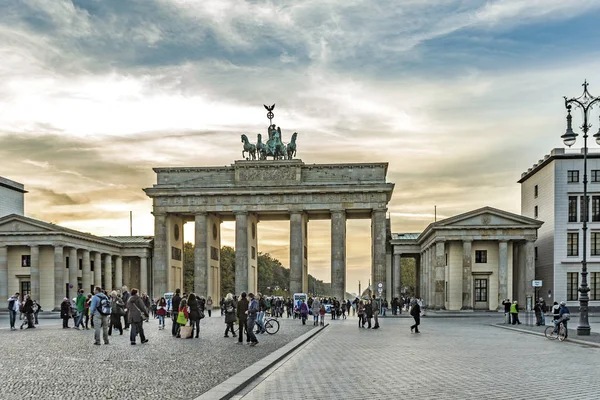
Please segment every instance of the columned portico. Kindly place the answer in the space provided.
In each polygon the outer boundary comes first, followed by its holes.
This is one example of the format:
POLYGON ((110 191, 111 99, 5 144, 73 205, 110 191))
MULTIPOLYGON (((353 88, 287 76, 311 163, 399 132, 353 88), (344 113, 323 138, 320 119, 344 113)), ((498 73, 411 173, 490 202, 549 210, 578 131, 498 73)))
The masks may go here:
POLYGON ((64 250, 63 246, 58 246, 58 245, 54 247, 54 310, 60 310, 60 306, 64 297, 65 290, 63 284, 64 279, 63 275, 64 271, 64 250))
POLYGON ((3 298, 8 298, 8 259, 7 261, 8 251, 7 246, 0 245, 0 298, 5 299, 3 298))
POLYGON ((346 220, 345 211, 337 210, 331 212, 331 275, 332 295, 338 299, 345 299, 346 281, 346 220))
POLYGON ((386 221, 386 209, 374 209, 372 212, 372 220, 371 224, 372 228, 372 274, 373 280, 372 282, 374 289, 379 282, 383 283, 384 290, 381 296, 383 297, 387 297, 385 292, 386 284, 386 242, 387 238, 386 221))
POLYGON ((91 290, 92 283, 91 268, 90 251, 85 248, 82 252, 82 287, 85 293, 93 293, 93 290, 91 290))
POLYGON ((393 280, 394 284, 393 293, 393 298, 400 298, 402 290, 401 273, 401 259, 402 254, 393 254, 393 280))
POLYGON ((445 266, 445 241, 441 239, 435 243, 435 307, 439 309, 445 308, 445 266))
POLYGON ((154 240, 153 279, 153 290, 156 296, 168 292, 168 271, 169 263, 167 243, 167 236, 166 213, 157 213, 155 210, 154 214, 155 230, 154 240))
POLYGON ((308 290, 307 275, 307 257, 306 251, 307 247, 307 226, 308 220, 306 214, 301 211, 292 211, 290 214, 290 293, 303 293, 308 290))
POLYGON ((236 262, 235 275, 235 290, 238 295, 248 290, 248 212, 235 212, 235 227, 236 231, 235 238, 235 258, 236 262))
POLYGON ((208 261, 208 218, 207 213, 197 213, 194 220, 195 232, 194 259, 194 290, 197 295, 205 295, 208 291, 208 270, 209 266, 208 261))
POLYGON ((105 256, 104 267, 104 286, 103 288, 108 291, 111 291, 113 288, 113 284, 112 263, 112 255, 110 254, 106 254, 105 256))
POLYGON ((95 252, 94 255, 94 286, 97 287, 102 287, 102 262, 101 253, 99 252, 95 252))
POLYGON ((143 293, 148 293, 148 258, 144 256, 143 256, 141 257, 140 258, 140 291, 143 293))
POLYGON ((503 307, 501 302, 505 299, 510 298, 508 295, 508 242, 505 240, 500 240, 498 243, 498 305, 499 309, 503 307))
POLYGON ((463 247, 462 268, 462 290, 462 309, 467 310, 472 309, 472 245, 472 241, 468 240, 463 240, 462 243, 463 247))
POLYGON ((78 288, 78 263, 77 248, 70 248, 69 253, 69 260, 68 265, 69 271, 68 282, 69 286, 68 291, 68 298, 71 299, 76 296, 78 288))
POLYGON ((31 293, 32 299, 40 299, 40 262, 39 245, 31 245, 30 248, 30 275, 31 293))
POLYGON ((115 278, 114 289, 120 289, 123 285, 123 269, 122 260, 121 256, 116 256, 115 259, 115 278))

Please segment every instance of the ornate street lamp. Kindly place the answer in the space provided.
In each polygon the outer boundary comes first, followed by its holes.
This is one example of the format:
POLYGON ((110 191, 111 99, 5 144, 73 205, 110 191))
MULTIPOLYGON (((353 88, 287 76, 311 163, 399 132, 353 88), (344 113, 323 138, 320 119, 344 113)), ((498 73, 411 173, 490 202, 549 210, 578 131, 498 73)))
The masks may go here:
MULTIPOLYGON (((584 194, 583 221, 583 239, 582 280, 579 289, 580 315, 577 331, 578 336, 590 335, 591 330, 588 319, 588 310, 589 298, 588 293, 590 290, 587 283, 587 231, 588 209, 589 206, 587 192, 587 155, 588 149, 587 145, 588 131, 591 126, 588 122, 589 113, 594 106, 600 104, 600 97, 595 97, 590 94, 588 90, 588 83, 584 80, 584 92, 580 97, 568 99, 564 96, 567 113, 567 129, 564 135, 561 136, 566 146, 571 147, 576 141, 577 135, 572 128, 571 108, 581 108, 583 115, 583 124, 580 128, 583 130, 584 146, 584 158, 583 181, 584 194)), ((599 145, 600 143, 600 128, 598 132, 593 135, 599 145)))

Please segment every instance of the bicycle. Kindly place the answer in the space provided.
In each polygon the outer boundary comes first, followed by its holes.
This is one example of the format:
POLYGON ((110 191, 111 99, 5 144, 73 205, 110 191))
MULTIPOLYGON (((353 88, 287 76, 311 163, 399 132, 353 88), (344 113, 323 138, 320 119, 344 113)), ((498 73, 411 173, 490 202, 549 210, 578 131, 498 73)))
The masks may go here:
MULTIPOLYGON (((265 317, 264 321, 263 319, 264 327, 265 331, 270 335, 274 335, 278 332, 280 328, 280 324, 276 317, 265 317)), ((239 327, 239 325, 237 321, 233 326, 234 330, 234 335, 237 335, 239 327)))
POLYGON ((559 324, 559 329, 558 333, 554 332, 555 327, 553 326, 549 326, 546 328, 544 333, 546 338, 550 340, 558 339, 560 341, 564 341, 567 337, 567 330, 566 330, 563 322, 561 321, 559 324))

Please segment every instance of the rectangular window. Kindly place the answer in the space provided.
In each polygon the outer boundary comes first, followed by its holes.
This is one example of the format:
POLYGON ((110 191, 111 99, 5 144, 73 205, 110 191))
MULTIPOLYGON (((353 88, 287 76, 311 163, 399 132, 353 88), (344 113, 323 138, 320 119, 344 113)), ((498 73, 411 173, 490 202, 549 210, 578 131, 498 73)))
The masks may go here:
POLYGON ((24 267, 30 267, 31 265, 31 256, 29 255, 22 255, 21 258, 21 266, 24 267))
POLYGON ((29 281, 22 281, 20 285, 20 295, 22 296, 23 300, 27 294, 30 294, 31 290, 31 282, 29 281))
POLYGON ((65 259, 65 266, 68 270, 69 266, 69 257, 68 255, 65 259))
POLYGON ((538 218, 539 212, 538 206, 535 206, 534 209, 534 218, 538 218))
POLYGON ((578 285, 579 285, 578 281, 579 273, 577 272, 570 272, 568 273, 567 274, 567 300, 569 301, 573 301, 578 300, 578 285))
POLYGON ((589 276, 589 284, 590 290, 589 294, 590 300, 600 300, 600 272, 592 272, 589 276))
POLYGON ((211 259, 215 261, 218 261, 219 259, 219 249, 213 246, 211 246, 211 259))
POLYGON ((79 263, 79 270, 82 270, 83 263, 83 259, 78 259, 79 263))
POLYGON ((577 222, 577 196, 569 196, 568 201, 568 222, 577 222))
POLYGON ((255 260, 256 258, 256 249, 253 245, 251 248, 251 256, 252 260, 255 260))
POLYGON ((567 235, 567 256, 578 256, 578 236, 579 236, 578 232, 568 232, 567 235))
POLYGON ((568 177, 567 182, 570 183, 578 183, 579 181, 579 171, 577 170, 569 170, 568 173, 568 177))
POLYGON ((600 182, 600 170, 592 170, 592 176, 591 181, 594 182, 600 182))
POLYGON ((595 222, 600 222, 600 196, 593 196, 591 197, 592 201, 592 221, 595 222))
POLYGON ((475 293, 475 302, 487 302, 487 286, 488 280, 486 279, 475 279, 474 281, 475 293))
POLYGON ((590 242, 591 254, 593 256, 600 256, 600 232, 591 232, 591 238, 590 242))
POLYGON ((589 221, 589 196, 588 199, 588 203, 586 208, 584 209, 585 202, 584 197, 585 196, 581 196, 580 199, 580 222, 583 222, 585 218, 588 223, 589 221), (584 215, 584 212, 586 212, 588 213, 584 215))
POLYGON ((537 198, 538 196, 538 185, 535 185, 534 188, 534 198, 537 198))
POLYGON ((475 262, 478 263, 487 263, 487 250, 476 250, 475 253, 475 262))
MULTIPOLYGON (((94 272, 94 260, 90 260, 90 271, 93 272, 94 272)), ((92 292, 93 294, 93 289, 92 292)))
POLYGON ((182 252, 180 248, 174 247, 172 245, 172 252, 171 259, 179 261, 183 260, 182 259, 182 252))
POLYGON ((538 247, 536 247, 538 246, 534 247, 534 250, 535 260, 539 259, 538 258, 538 247))

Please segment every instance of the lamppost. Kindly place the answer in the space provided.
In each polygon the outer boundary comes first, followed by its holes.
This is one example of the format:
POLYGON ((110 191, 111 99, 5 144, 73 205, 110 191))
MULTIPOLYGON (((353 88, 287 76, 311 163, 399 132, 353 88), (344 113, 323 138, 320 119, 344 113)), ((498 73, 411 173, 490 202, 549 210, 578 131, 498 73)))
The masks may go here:
MULTIPOLYGON (((572 121, 571 110, 573 107, 582 109, 583 115, 583 123, 581 127, 583 131, 584 145, 583 189, 584 193, 583 222, 583 237, 582 280, 579 289, 580 314, 579 323, 576 334, 581 336, 590 335, 591 330, 588 319, 588 310, 589 298, 588 293, 590 290, 587 283, 587 230, 588 210, 589 206, 587 192, 587 155, 588 149, 587 145, 588 131, 591 126, 588 121, 589 113, 594 106, 600 104, 600 97, 595 97, 590 94, 588 90, 588 84, 585 80, 583 84, 584 89, 583 93, 580 97, 568 99, 564 96, 567 113, 567 129, 565 134, 561 136, 566 146, 570 147, 575 143, 577 135, 572 128, 572 121)), ((600 145, 600 128, 593 136, 600 145)))

